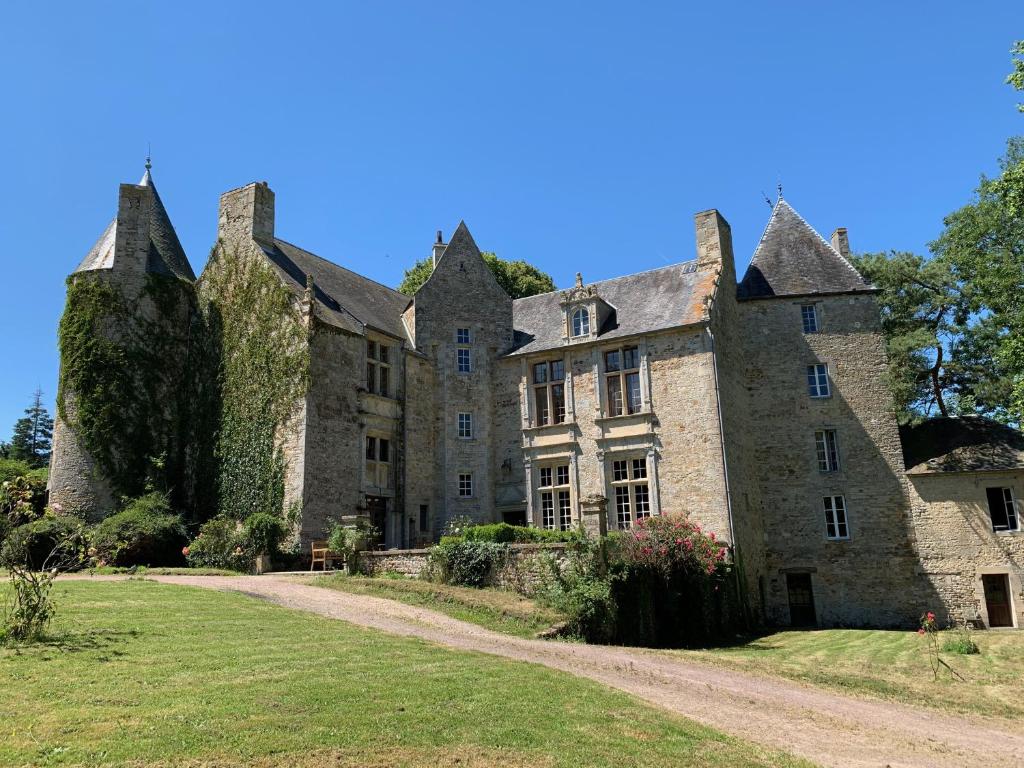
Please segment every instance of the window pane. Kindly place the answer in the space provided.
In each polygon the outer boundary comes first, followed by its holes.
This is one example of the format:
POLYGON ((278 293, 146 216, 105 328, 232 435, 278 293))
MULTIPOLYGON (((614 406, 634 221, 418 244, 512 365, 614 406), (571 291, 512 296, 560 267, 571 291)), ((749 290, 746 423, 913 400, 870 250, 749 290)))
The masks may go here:
POLYGON ((366 439, 366 458, 369 460, 376 460, 376 438, 369 435, 366 439))
POLYGON ((570 495, 569 491, 558 491, 559 520, 559 526, 561 530, 568 530, 571 526, 571 508, 570 495))
POLYGON ((631 524, 629 488, 625 486, 615 487, 615 500, 618 526, 621 530, 630 528, 631 524))
POLYGON ((558 486, 568 485, 569 481, 569 469, 568 465, 561 465, 556 468, 556 478, 558 486))
POLYGON ((550 492, 541 492, 542 527, 546 529, 554 529, 554 509, 553 494, 550 492))
POLYGON ((373 359, 377 359, 377 347, 376 342, 369 340, 367 342, 367 357, 373 359))
POLYGON ((539 485, 542 487, 550 487, 552 484, 552 467, 541 467, 539 475, 539 485))
POLYGON ((541 426, 545 425, 549 423, 549 417, 548 396, 547 387, 542 386, 535 388, 535 409, 536 425, 541 426))
POLYGON ((371 363, 367 363, 367 391, 373 394, 376 390, 376 366, 371 363))
POLYGON ((605 352, 605 368, 607 372, 620 371, 620 354, 618 350, 605 352))
POLYGON ((382 462, 390 462, 389 440, 383 438, 379 440, 379 460, 382 462))
POLYGON ((616 375, 607 378, 607 384, 609 407, 609 415, 614 416, 622 415, 623 410, 623 403, 621 387, 621 381, 620 376, 616 375))
POLYGON ((468 328, 458 328, 457 331, 457 343, 462 344, 470 344, 470 334, 468 328))
POLYGON ((639 369, 639 358, 638 347, 634 347, 623 348, 623 369, 626 370, 639 369))
POLYGON ((426 532, 428 528, 428 505, 419 505, 419 530, 422 532, 426 532))
POLYGON ((380 362, 384 363, 388 363, 388 347, 382 344, 378 346, 378 358, 380 362))
POLYGON ((814 333, 818 330, 816 315, 816 307, 813 305, 803 305, 801 308, 803 327, 804 333, 814 333))
POLYGON ((632 459, 632 475, 633 479, 645 479, 647 476, 646 459, 632 459))
POLYGON ((649 491, 648 484, 638 484, 634 486, 634 506, 637 520, 650 516, 650 506, 649 491))
POLYGON ((547 382, 548 363, 538 363, 533 366, 534 378, 534 384, 542 384, 547 382))
POLYGON ((630 373, 626 375, 626 383, 628 398, 627 405, 629 414, 638 413, 641 409, 641 399, 640 380, 639 373, 630 373))
POLYGON ((461 348, 457 350, 458 360, 458 372, 470 372, 470 350, 461 348))
POLYGON ((577 308, 572 315, 572 335, 576 337, 589 334, 590 330, 589 323, 589 313, 587 309, 583 308, 577 308))
POLYGON ((627 461, 623 460, 613 461, 613 478, 615 482, 628 480, 627 467, 627 461))
POLYGON ((1012 493, 1009 488, 987 488, 986 492, 993 531, 1017 530, 1017 518, 1013 503, 1012 493))
POLYGON ((565 420, 565 409, 564 384, 555 384, 551 386, 551 395, 554 412, 554 423, 563 423, 565 420))
POLYGON ((564 361, 560 360, 550 362, 551 376, 551 381, 561 381, 565 379, 564 361))
POLYGON ((385 397, 389 397, 389 368, 381 366, 379 372, 380 383, 379 390, 379 394, 385 397))

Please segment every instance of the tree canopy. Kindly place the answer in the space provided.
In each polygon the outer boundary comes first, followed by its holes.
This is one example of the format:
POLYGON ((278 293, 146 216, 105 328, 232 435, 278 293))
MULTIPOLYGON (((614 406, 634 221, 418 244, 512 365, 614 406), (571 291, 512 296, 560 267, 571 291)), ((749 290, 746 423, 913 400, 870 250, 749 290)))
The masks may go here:
MULTIPOLYGON (((492 252, 482 252, 482 257, 501 287, 514 299, 535 295, 555 290, 555 286, 551 277, 530 264, 522 260, 511 261, 502 259, 492 252)), ((433 258, 429 256, 416 262, 413 267, 405 271, 403 280, 397 290, 411 296, 426 282, 433 270, 433 258)))
POLYGON ((33 395, 32 404, 25 410, 25 415, 15 423, 11 441, 5 452, 5 457, 23 461, 33 468, 47 466, 50 457, 53 423, 53 419, 42 404, 42 392, 38 388, 33 395))

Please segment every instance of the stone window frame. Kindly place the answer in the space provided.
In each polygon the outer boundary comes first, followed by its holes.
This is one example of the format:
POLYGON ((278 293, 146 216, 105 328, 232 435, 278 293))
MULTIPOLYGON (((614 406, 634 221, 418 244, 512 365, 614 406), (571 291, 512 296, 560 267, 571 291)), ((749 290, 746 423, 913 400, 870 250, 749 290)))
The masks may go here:
POLYGON ((611 346, 600 347, 597 365, 600 378, 601 401, 600 406, 602 415, 607 418, 635 416, 649 411, 649 395, 646 384, 647 356, 646 345, 638 341, 634 343, 626 342, 611 346), (629 412, 629 400, 627 396, 627 376, 636 376, 639 400, 636 410, 629 412), (612 413, 612 397, 608 382, 613 379, 618 379, 618 386, 623 398, 620 414, 612 413), (636 350, 636 367, 628 369, 624 367, 626 350, 636 350), (608 371, 608 355, 617 352, 621 361, 617 370, 608 371))
POLYGON ((392 472, 394 465, 394 450, 392 436, 377 432, 367 432, 364 441, 364 466, 366 479, 368 485, 378 488, 392 490, 392 472), (383 476, 384 483, 379 482, 383 476))
POLYGON ((815 449, 819 472, 825 474, 831 474, 839 471, 842 467, 842 462, 838 444, 838 430, 831 427, 822 427, 814 431, 815 449), (832 438, 831 445, 827 442, 830 434, 832 438))
POLYGON ((577 339, 587 337, 591 335, 591 313, 588 307, 584 305, 578 305, 572 311, 570 317, 570 338, 577 339))
POLYGON ((462 471, 457 474, 457 487, 458 497, 461 499, 474 498, 474 480, 472 471, 462 471))
POLYGON ((808 396, 812 399, 829 399, 832 395, 832 387, 830 365, 826 362, 817 362, 806 365, 805 384, 808 392, 808 396), (824 390, 822 387, 822 382, 824 382, 824 390))
POLYGON ((548 358, 532 361, 527 365, 528 387, 528 422, 530 426, 539 427, 561 425, 571 422, 569 405, 570 379, 569 367, 566 363, 566 356, 555 358, 548 358), (555 406, 554 389, 561 385, 562 401, 561 420, 557 419, 558 410, 555 406), (542 391, 548 414, 545 421, 541 422, 538 398, 542 391), (562 379, 555 379, 553 365, 561 363, 562 379), (537 371, 539 366, 544 366, 544 381, 537 382, 537 371))
POLYGON ((826 539, 830 541, 849 541, 851 537, 849 514, 849 507, 845 498, 845 494, 831 494, 821 498, 825 515, 825 529, 826 539), (838 499, 840 504, 835 504, 838 499))
POLYGON ((820 333, 821 328, 818 309, 818 305, 814 303, 801 303, 800 307, 802 330, 803 334, 813 334, 820 333))
POLYGON ((460 411, 457 414, 456 424, 457 428, 457 437, 462 440, 470 440, 474 438, 473 423, 473 416, 472 412, 460 411))
POLYGON ((536 508, 539 512, 539 527, 549 530, 570 530, 578 517, 575 508, 576 499, 573 490, 573 461, 567 456, 547 459, 537 463, 535 477, 536 508), (550 512, 550 525, 547 523, 550 512))
POLYGON ((608 491, 608 507, 609 525, 616 530, 629 530, 638 520, 660 514, 657 503, 656 476, 652 451, 627 450, 606 453, 603 457, 608 491), (637 490, 641 487, 645 489, 643 502, 646 506, 645 515, 637 515, 639 503, 637 490), (623 489, 625 493, 627 519, 622 520, 621 502, 623 489), (642 467, 642 473, 637 472, 638 462, 642 467))
POLYGON ((394 379, 391 374, 391 370, 394 364, 394 345, 377 338, 367 337, 366 342, 366 391, 370 394, 390 399, 395 399, 396 395, 392 387, 394 379))
POLYGON ((1012 486, 993 485, 985 487, 986 495, 986 505, 990 524, 994 533, 1001 534, 1013 534, 1022 532, 1021 521, 1021 516, 1018 509, 1018 502, 1012 486), (997 527, 992 514, 992 507, 989 491, 1002 491, 1002 503, 1004 507, 1003 511, 1008 523, 1012 515, 1014 527, 997 527))

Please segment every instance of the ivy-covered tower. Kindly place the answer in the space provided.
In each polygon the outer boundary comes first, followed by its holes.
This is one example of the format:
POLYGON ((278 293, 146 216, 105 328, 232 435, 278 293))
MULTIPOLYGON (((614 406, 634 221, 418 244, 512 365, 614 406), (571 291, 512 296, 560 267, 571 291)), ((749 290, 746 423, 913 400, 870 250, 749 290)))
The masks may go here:
POLYGON ((154 184, 148 157, 145 172, 139 184, 120 184, 117 214, 67 281, 67 300, 59 331, 60 375, 49 484, 51 502, 95 520, 109 514, 122 497, 132 497, 154 487, 179 496, 184 493, 184 439, 190 328, 194 304, 194 274, 154 184))

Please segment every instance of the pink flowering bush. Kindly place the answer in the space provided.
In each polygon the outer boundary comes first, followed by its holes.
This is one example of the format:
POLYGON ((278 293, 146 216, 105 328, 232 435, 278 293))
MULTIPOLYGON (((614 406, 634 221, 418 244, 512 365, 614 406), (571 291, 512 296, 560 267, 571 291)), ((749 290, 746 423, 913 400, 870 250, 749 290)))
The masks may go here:
POLYGON ((704 533, 699 525, 680 513, 643 518, 630 530, 622 534, 620 541, 620 555, 627 564, 657 571, 667 576, 678 573, 713 575, 728 572, 728 549, 717 540, 714 532, 704 533))
POLYGON ((227 517, 216 517, 203 524, 196 538, 190 542, 182 551, 191 567, 203 567, 245 571, 251 570, 257 552, 247 539, 242 525, 227 517))

